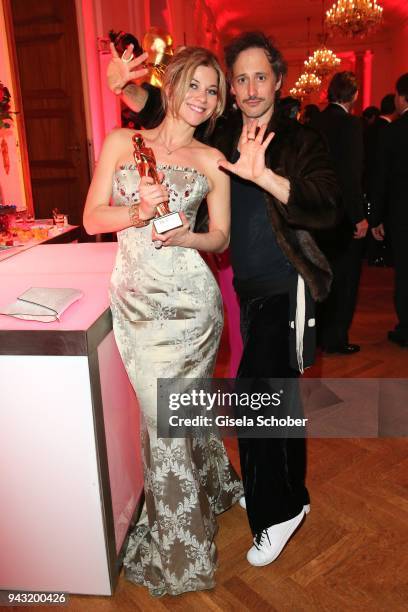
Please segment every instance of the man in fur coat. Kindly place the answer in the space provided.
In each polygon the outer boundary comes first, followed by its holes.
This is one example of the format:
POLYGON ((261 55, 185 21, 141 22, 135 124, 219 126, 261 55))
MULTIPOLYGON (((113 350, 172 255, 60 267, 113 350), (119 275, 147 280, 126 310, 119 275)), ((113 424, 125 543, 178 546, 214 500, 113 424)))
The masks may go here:
MULTIPOLYGON (((234 285, 240 300, 242 333, 244 348, 237 378, 256 381, 252 389, 277 389, 273 379, 292 380, 313 361, 314 322, 313 303, 325 299, 331 284, 331 269, 312 237, 313 231, 332 226, 337 222, 340 194, 324 142, 316 132, 293 121, 279 120, 274 112, 276 99, 286 68, 282 55, 265 35, 255 32, 240 35, 226 47, 226 60, 231 89, 237 107, 220 120, 210 142, 224 153, 228 161, 219 164, 231 174, 231 258, 234 275, 234 285)), ((304 435, 280 435, 276 437, 247 437, 239 439, 241 466, 245 495, 240 504, 246 508, 254 540, 246 558, 253 566, 265 565, 275 560, 310 508, 305 482, 306 460, 304 435)), ((117 56, 110 66, 110 87, 118 94, 123 89, 124 100, 139 114, 139 120, 149 126, 160 119, 160 95, 150 86, 141 87, 127 83, 135 76, 127 71, 140 67, 143 56, 123 65, 117 56)))

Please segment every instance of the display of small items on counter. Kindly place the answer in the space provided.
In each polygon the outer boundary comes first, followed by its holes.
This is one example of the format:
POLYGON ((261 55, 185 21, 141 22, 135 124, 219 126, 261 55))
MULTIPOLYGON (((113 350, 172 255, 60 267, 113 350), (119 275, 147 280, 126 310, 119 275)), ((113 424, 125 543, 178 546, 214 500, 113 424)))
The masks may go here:
POLYGON ((68 226, 68 218, 55 207, 52 212, 53 219, 43 219, 35 221, 33 216, 26 210, 16 211, 16 206, 10 206, 0 205, 0 247, 4 247, 21 246, 30 243, 36 243, 41 242, 64 231, 68 226))
POLYGON ((49 236, 49 232, 52 226, 41 225, 37 226, 32 226, 28 225, 11 226, 7 232, 0 232, 0 245, 9 246, 17 246, 34 241, 36 242, 46 240, 49 236))
POLYGON ((12 228, 13 237, 15 237, 20 243, 24 243, 29 242, 32 240, 37 241, 41 241, 47 239, 49 235, 49 231, 52 226, 40 225, 34 225, 30 226, 17 226, 12 228))
POLYGON ((53 225, 44 223, 34 223, 28 219, 30 218, 25 211, 17 214, 15 206, 0 206, 0 246, 18 246, 32 242, 39 242, 45 240, 49 237, 49 231, 53 229, 53 225))

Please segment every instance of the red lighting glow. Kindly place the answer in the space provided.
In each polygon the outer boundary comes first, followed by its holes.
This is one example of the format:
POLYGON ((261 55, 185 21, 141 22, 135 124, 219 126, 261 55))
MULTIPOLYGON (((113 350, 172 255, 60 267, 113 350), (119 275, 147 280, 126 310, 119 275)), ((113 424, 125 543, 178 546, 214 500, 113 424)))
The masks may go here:
POLYGON ((364 55, 363 81, 363 109, 371 105, 372 79, 372 67, 373 53, 369 50, 367 50, 364 55))

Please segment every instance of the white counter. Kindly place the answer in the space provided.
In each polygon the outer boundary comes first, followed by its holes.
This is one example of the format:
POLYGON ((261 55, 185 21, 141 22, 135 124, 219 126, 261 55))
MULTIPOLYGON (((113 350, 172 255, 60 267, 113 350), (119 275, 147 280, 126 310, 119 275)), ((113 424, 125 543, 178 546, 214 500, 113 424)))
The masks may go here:
POLYGON ((60 322, 38 324, 0 315, 0 493, 2 517, 0 523, 0 589, 44 590, 86 594, 109 595, 113 593, 125 545, 129 525, 138 507, 143 487, 139 442, 139 415, 136 401, 114 341, 107 292, 117 246, 116 243, 39 245, 0 263, 0 308, 6 305, 31 286, 68 287, 81 289, 85 296, 65 312, 60 322))

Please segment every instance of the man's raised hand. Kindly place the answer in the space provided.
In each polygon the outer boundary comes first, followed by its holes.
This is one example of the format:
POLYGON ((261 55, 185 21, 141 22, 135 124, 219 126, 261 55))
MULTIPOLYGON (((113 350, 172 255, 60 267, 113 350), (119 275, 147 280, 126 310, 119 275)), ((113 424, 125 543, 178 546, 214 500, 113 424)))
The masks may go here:
POLYGON ((240 158, 234 164, 224 160, 219 160, 218 166, 223 168, 239 176, 244 179, 252 181, 256 183, 265 171, 265 152, 274 136, 273 131, 264 139, 265 134, 267 127, 267 123, 259 127, 256 119, 243 126, 238 146, 240 153, 240 158))

